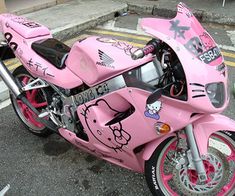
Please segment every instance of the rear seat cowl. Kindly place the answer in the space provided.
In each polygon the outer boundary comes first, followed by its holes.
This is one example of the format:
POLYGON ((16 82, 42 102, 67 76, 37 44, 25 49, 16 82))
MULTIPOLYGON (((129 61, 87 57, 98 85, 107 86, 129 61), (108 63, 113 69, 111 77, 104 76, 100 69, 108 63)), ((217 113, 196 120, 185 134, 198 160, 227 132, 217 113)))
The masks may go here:
MULTIPOLYGON (((10 28, 9 27, 26 39, 33 38, 40 36, 43 36, 50 35, 50 32, 48 28, 36 22, 30 20, 26 18, 21 16, 17 16, 12 14, 3 14, 2 17, 2 22, 5 23, 6 28, 10 28)), ((2 25, 3 27, 3 24, 2 25)))

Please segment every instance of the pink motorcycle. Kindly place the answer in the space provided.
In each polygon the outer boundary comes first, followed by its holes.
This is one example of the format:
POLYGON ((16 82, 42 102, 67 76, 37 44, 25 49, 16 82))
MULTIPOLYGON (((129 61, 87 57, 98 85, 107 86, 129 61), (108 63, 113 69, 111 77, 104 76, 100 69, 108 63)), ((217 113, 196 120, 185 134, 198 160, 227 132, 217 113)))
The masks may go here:
POLYGON ((5 60, 16 56, 23 64, 11 74, 1 60, 0 64, 0 74, 3 80, 9 88, 12 105, 19 118, 32 133, 39 136, 46 136, 53 132, 57 133, 76 146, 88 152, 117 165, 139 172, 145 173, 147 183, 153 195, 235 195, 235 122, 220 114, 227 106, 229 102, 229 95, 227 89, 228 74, 226 65, 218 47, 206 30, 202 27, 189 9, 184 4, 179 3, 176 18, 168 19, 144 18, 141 23, 144 30, 155 38, 149 41, 145 47, 141 49, 136 48, 129 44, 112 38, 94 36, 75 42, 71 48, 53 38, 49 30, 42 25, 11 14, 0 14, 0 27, 8 44, 1 46, 1 59, 5 60))

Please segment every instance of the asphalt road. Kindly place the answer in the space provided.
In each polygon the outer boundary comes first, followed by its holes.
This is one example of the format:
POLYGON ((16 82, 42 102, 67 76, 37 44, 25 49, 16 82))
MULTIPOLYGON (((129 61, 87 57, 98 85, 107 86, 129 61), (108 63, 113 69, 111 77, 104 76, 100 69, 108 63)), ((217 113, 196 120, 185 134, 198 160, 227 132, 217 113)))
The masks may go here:
MULTIPOLYGON (((11 106, 0 110, 0 189, 9 183, 12 186, 7 194, 9 196, 22 195, 26 196, 43 195, 64 195, 68 196, 73 195, 88 196, 92 195, 113 196, 122 196, 126 195, 135 196, 146 196, 151 195, 146 184, 143 174, 138 174, 111 164, 96 158, 74 147, 57 135, 53 134, 47 138, 41 138, 33 135, 27 131, 17 118, 11 106)), ((207 25, 211 33, 216 35, 221 34, 219 43, 225 40, 227 45, 232 45, 224 31, 224 27, 213 26, 207 25)), ((128 23, 122 18, 114 25, 121 28, 134 29, 133 24, 136 25, 136 19, 128 18, 128 23)), ((235 119, 235 101, 231 93, 231 98, 230 105, 224 113, 228 116, 235 119)), ((230 66, 229 70, 230 86, 235 80, 235 67, 230 66)), ((123 35, 122 39, 139 44, 145 44, 142 41, 123 35)), ((80 38, 89 34, 97 34, 96 29, 84 32, 80 38)), ((111 32, 110 35, 120 38, 120 35, 111 32)), ((235 59, 228 57, 227 60, 235 63, 235 59)), ((71 43, 79 38, 74 39, 67 42, 71 43)), ((17 63, 9 65, 13 68, 17 63)), ((232 53, 231 51, 224 52, 232 53)))
POLYGON ((24 196, 43 195, 66 195, 70 196, 75 195, 89 196, 94 195, 112 196, 131 195, 150 195, 143 175, 132 172, 113 165, 89 155, 74 147, 57 135, 52 135, 47 138, 41 138, 33 135, 26 130, 19 121, 10 106, 1 110, 0 119, 0 150, 0 187, 2 188, 9 183, 11 187, 7 195, 17 196, 20 195, 24 196))

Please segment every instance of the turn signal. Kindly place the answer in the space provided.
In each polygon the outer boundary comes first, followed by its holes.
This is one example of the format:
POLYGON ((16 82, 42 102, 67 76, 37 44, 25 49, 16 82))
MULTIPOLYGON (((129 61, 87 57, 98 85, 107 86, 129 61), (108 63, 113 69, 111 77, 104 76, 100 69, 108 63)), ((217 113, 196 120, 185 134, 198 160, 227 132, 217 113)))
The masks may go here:
POLYGON ((161 122, 157 122, 155 125, 156 130, 158 134, 164 134, 169 133, 171 129, 169 125, 161 122))

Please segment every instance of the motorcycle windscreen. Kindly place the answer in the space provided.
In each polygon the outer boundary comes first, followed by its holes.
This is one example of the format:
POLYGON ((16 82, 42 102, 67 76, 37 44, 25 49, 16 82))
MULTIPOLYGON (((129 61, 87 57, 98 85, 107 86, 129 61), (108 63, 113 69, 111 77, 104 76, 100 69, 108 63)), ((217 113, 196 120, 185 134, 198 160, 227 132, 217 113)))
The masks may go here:
POLYGON ((170 40, 174 39, 178 44, 182 44, 186 49, 192 56, 197 58, 206 64, 214 66, 223 63, 223 58, 219 49, 212 37, 209 34, 201 25, 192 13, 190 9, 183 3, 179 3, 177 6, 177 14, 175 18, 171 19, 167 19, 147 18, 141 20, 141 25, 143 29, 169 44, 171 47, 171 42, 170 40))

